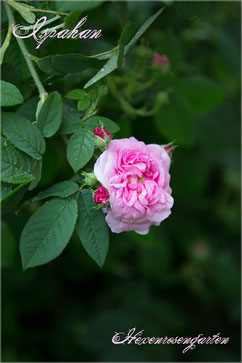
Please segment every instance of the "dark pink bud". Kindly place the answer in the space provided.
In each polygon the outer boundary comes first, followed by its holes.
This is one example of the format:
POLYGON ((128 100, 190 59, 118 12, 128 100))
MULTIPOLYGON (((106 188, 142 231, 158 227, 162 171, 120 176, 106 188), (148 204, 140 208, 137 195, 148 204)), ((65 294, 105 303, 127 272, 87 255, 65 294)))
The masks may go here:
POLYGON ((94 134, 99 137, 105 141, 105 136, 103 131, 102 128, 98 127, 97 126, 94 130, 94 134))
POLYGON ((108 130, 104 127, 103 126, 103 130, 106 135, 110 138, 112 137, 112 136, 108 130))
POLYGON ((162 55, 162 54, 155 53, 153 58, 152 61, 152 65, 156 68, 161 67, 159 66, 163 66, 163 68, 168 68, 169 66, 169 61, 166 55, 162 55))
POLYGON ((94 202, 97 204, 101 204, 106 205, 108 201, 109 197, 109 194, 106 188, 102 186, 101 186, 95 191, 94 198, 94 202))
POLYGON ((101 127, 96 127, 94 130, 94 134, 99 137, 103 140, 105 141, 106 140, 106 136, 109 136, 107 137, 111 138, 111 135, 109 131, 104 127, 100 128, 101 127))
POLYGON ((170 157, 171 157, 173 152, 176 147, 177 146, 171 145, 167 145, 165 146, 164 147, 164 148, 168 154, 169 156, 170 157))

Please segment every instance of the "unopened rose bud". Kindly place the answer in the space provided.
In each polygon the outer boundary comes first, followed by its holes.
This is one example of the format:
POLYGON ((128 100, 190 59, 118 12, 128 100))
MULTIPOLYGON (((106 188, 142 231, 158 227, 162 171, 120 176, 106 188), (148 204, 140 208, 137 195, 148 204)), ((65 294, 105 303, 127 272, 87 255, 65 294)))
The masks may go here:
POLYGON ((162 55, 162 54, 155 53, 152 60, 152 64, 154 68, 158 68, 161 67, 166 70, 168 69, 170 64, 168 59, 166 55, 162 55))
POLYGON ((101 186, 95 191, 94 197, 94 201, 96 204, 100 204, 105 205, 108 203, 109 195, 108 191, 105 187, 101 186))
POLYGON ((165 145, 164 148, 168 154, 171 159, 172 155, 172 154, 174 150, 176 147, 176 146, 169 144, 167 145, 165 145))
POLYGON ((83 183, 86 185, 90 186, 94 186, 97 182, 97 180, 95 174, 91 172, 92 173, 82 172, 83 177, 84 175, 83 183))
POLYGON ((94 130, 95 139, 94 140, 96 146, 101 148, 107 146, 107 145, 111 139, 112 136, 108 130, 104 127, 96 127, 94 130))

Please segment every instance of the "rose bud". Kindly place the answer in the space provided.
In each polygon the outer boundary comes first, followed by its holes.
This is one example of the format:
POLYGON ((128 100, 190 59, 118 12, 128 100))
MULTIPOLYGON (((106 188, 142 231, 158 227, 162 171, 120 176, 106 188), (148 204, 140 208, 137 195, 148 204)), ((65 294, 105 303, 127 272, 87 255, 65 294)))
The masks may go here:
POLYGON ((168 59, 166 55, 162 55, 162 54, 155 53, 152 60, 152 64, 154 68, 158 68, 161 67, 165 70, 167 70, 169 68, 169 64, 170 64, 168 59))
POLYGON ((174 150, 176 147, 175 145, 167 144, 169 145, 165 145, 164 148, 168 154, 171 159, 172 155, 172 154, 174 150))
POLYGON ((94 202, 97 204, 101 204, 106 205, 108 201, 109 197, 109 195, 108 191, 105 187, 101 186, 95 191, 94 198, 94 202))
POLYGON ((92 173, 82 172, 82 174, 84 178, 83 183, 86 185, 91 186, 95 186, 93 185, 97 184, 97 180, 95 174, 91 172, 92 173))
POLYGON ((100 148, 107 146, 107 145, 111 139, 112 136, 108 130, 103 126, 104 127, 96 127, 94 130, 95 139, 94 139, 96 147, 102 147, 100 148))

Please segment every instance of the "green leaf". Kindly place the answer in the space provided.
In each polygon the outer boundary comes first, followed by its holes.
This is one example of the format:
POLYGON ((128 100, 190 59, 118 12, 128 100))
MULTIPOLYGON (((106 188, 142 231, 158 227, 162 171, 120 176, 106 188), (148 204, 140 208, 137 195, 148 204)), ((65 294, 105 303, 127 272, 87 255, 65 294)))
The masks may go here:
POLYGON ((30 204, 50 197, 56 197, 65 198, 73 194, 79 190, 79 186, 75 183, 71 181, 64 181, 58 183, 43 191, 42 191, 35 196, 27 200, 21 205, 20 209, 24 208, 30 204))
POLYGON ((27 101, 22 104, 17 110, 16 112, 21 115, 27 119, 32 122, 35 122, 36 120, 36 111, 37 105, 39 101, 39 97, 38 96, 34 96, 36 97, 31 98, 27 101))
POLYGON ((1 202, 3 199, 4 198, 11 193, 12 189, 12 185, 8 183, 2 182, 1 185, 1 202))
POLYGON ((78 73, 89 68, 93 68, 100 67, 100 64, 102 64, 102 61, 92 57, 81 55, 83 54, 69 53, 71 54, 55 55, 52 62, 54 68, 58 71, 65 73, 78 73))
MULTIPOLYGON (((88 92, 88 94, 89 98, 93 101, 95 101, 98 95, 98 93, 97 89, 90 89, 88 92)), ((101 93, 102 95, 102 91, 99 91, 99 95, 101 93)))
POLYGON ((95 209, 95 204, 93 201, 92 191, 85 189, 79 193, 77 198, 78 208, 77 231, 79 237, 86 251, 93 260, 101 267, 103 266, 108 251, 109 243, 109 235, 104 213, 99 209, 95 209))
POLYGON ((14 193, 13 193, 6 198, 2 203, 2 210, 1 208, 2 215, 4 215, 10 212, 15 211, 19 203, 20 203, 24 196, 28 188, 28 182, 20 185, 13 190, 14 193))
POLYGON ((83 111, 87 109, 90 105, 91 104, 91 100, 88 98, 84 98, 86 99, 79 100, 77 106, 77 107, 79 111, 83 111))
POLYGON ((188 1, 180 1, 174 2, 174 6, 177 13, 181 16, 185 18, 190 20, 199 18, 205 15, 208 11, 210 7, 210 2, 208 1, 190 1, 186 0, 188 1))
POLYGON ((117 64, 118 67, 122 67, 124 59, 124 49, 125 51, 124 45, 120 43, 119 46, 119 50, 117 64))
POLYGON ((53 75, 57 74, 66 73, 79 73, 84 70, 88 68, 99 68, 103 61, 93 57, 85 56, 81 54, 73 53, 68 54, 52 55, 38 59, 36 62, 40 69, 46 73, 53 75))
POLYGON ((80 20, 81 18, 82 11, 79 11, 79 9, 71 11, 66 17, 65 15, 64 22, 64 29, 73 29, 80 20))
POLYGON ((37 120, 37 125, 41 131, 43 131, 44 136, 46 137, 50 137, 54 135, 58 130, 60 127, 62 120, 62 115, 63 109, 62 98, 58 91, 56 91, 52 93, 48 95, 48 96, 41 107, 38 113, 37 120))
POLYGON ((170 97, 170 102, 167 104, 162 106, 159 112, 155 116, 154 120, 158 131, 165 137, 168 142, 175 141, 178 145, 182 145, 189 146, 193 145, 195 140, 195 114, 190 102, 183 95, 178 92, 174 92, 170 97))
POLYGON ((90 106, 91 102, 91 100, 89 96, 86 91, 79 89, 74 89, 67 93, 65 97, 70 99, 77 100, 78 100, 78 102, 77 107, 79 111, 82 111, 86 109, 90 106))
POLYGON ((6 194, 4 195, 1 194, 1 203, 3 203, 13 196, 16 193, 21 189, 27 184, 30 182, 25 182, 27 183, 24 183, 20 185, 19 185, 12 190, 12 188, 8 189, 8 191, 7 193, 6 186, 2 188, 1 189, 1 193, 3 189, 3 192, 6 194))
MULTIPOLYGON (((110 58, 109 59, 100 71, 90 80, 85 84, 84 89, 85 89, 98 81, 113 71, 118 67, 117 61, 118 61, 119 54, 119 50, 114 50, 110 58)), ((131 48, 138 40, 143 34, 162 12, 164 8, 163 8, 158 11, 145 22, 137 32, 130 42, 125 46, 124 52, 125 56, 131 48)))
POLYGON ((20 184, 32 181, 34 177, 32 173, 33 167, 33 159, 26 154, 14 147, 14 145, 10 143, 7 139, 3 138, 1 145, 2 151, 2 157, 1 180, 8 183, 16 184, 20 184))
POLYGON ((63 102, 63 118, 62 123, 60 128, 60 132, 64 134, 71 134, 81 129, 83 125, 83 123, 80 117, 80 112, 77 110, 75 101, 64 97, 63 102))
POLYGON ((31 10, 32 9, 35 7, 29 5, 14 1, 12 1, 10 0, 9 3, 15 10, 19 12, 19 13, 24 19, 27 22, 31 24, 35 23, 36 16, 35 15, 31 10))
POLYGON ((16 86, 8 82, 2 80, 0 81, 1 93, 1 106, 12 106, 20 104, 24 102, 23 96, 22 95, 16 86))
POLYGON ((119 131, 120 129, 118 125, 114 122, 108 118, 99 116, 91 116, 86 122, 86 127, 89 131, 93 132, 96 127, 102 127, 102 125, 112 134, 113 134, 119 131))
POLYGON ((224 95, 222 87, 216 82, 211 79, 201 76, 194 75, 196 76, 191 76, 185 77, 181 79, 177 82, 175 86, 191 103, 195 111, 199 113, 207 111, 214 108, 218 106, 222 103, 224 99, 224 95))
POLYGON ((33 172, 34 179, 29 186, 28 190, 33 190, 39 183, 41 179, 42 173, 42 160, 35 160, 32 174, 33 172))
POLYGON ((164 7, 159 10, 144 23, 136 33, 129 43, 127 45, 125 48, 125 55, 130 49, 130 48, 134 46, 139 39, 144 33, 152 24, 163 11, 166 8, 164 7))
POLYGON ((115 50, 107 62, 95 76, 85 84, 84 89, 88 88, 90 86, 98 81, 113 71, 117 68, 118 52, 119 51, 115 50))
POLYGON ((86 98, 87 96, 87 95, 86 91, 79 89, 74 89, 70 91, 64 96, 67 98, 75 100, 81 100, 86 98))
POLYGON ((45 151, 45 141, 41 133, 37 127, 27 119, 20 115, 15 113, 11 113, 3 112, 2 115, 2 133, 19 149, 34 158, 38 160, 42 158, 42 155, 45 151))
POLYGON ((58 0, 56 1, 55 2, 55 6, 56 10, 61 11, 76 11, 74 10, 85 11, 90 10, 99 6, 104 2, 104 0, 94 1, 80 1, 82 2, 69 1, 65 2, 58 0))
POLYGON ((6 24, 8 20, 8 19, 5 7, 3 3, 1 1, 0 6, 0 11, 1 15, 0 13, 1 24, 4 25, 2 24, 6 25, 6 24))
POLYGON ((74 133, 79 130, 82 129, 83 125, 83 123, 80 117, 74 116, 64 116, 62 122, 60 130, 61 133, 65 134, 69 134, 74 133))
POLYGON ((5 53, 10 44, 12 33, 13 28, 12 24, 9 24, 8 31, 4 41, 1 46, 0 51, 0 64, 4 63, 3 62, 5 53))
POLYGON ((93 135, 91 135, 88 131, 84 130, 79 130, 72 135, 68 143, 67 148, 67 158, 75 173, 79 170, 84 167, 91 158, 93 154, 94 150, 94 144, 93 135))
POLYGON ((52 64, 52 60, 54 56, 50 55, 50 56, 43 57, 36 60, 36 63, 40 69, 41 70, 46 73, 50 75, 58 75, 62 74, 62 72, 58 72, 53 66, 52 64))
POLYGON ((59 199, 57 198, 45 203, 32 215, 25 226, 20 238, 20 250, 22 261, 23 270, 47 263, 57 257, 64 250, 72 235, 75 225, 77 217, 77 204, 75 200, 63 199, 59 199))
POLYGON ((134 24, 132 21, 128 21, 125 25, 122 31, 119 41, 119 43, 123 45, 124 46, 128 44, 131 40, 133 37, 135 33, 135 29, 134 24))
POLYGON ((25 60, 22 54, 23 53, 19 51, 19 47, 17 41, 15 37, 12 37, 10 44, 4 58, 4 63, 8 63, 8 64, 12 65, 12 72, 14 75, 14 79, 18 78, 21 80, 27 80, 31 75, 25 60))

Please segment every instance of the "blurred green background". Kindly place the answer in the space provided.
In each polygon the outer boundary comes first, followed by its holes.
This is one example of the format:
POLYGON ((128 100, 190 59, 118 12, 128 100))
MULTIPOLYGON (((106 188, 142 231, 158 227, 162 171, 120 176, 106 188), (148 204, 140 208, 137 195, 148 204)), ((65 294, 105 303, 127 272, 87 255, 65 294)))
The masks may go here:
MULTIPOLYGON (((175 150, 171 167, 171 184, 175 202, 171 216, 158 227, 153 227, 146 237, 134 233, 110 234, 110 247, 107 259, 102 271, 88 256, 75 235, 61 256, 49 264, 22 272, 18 247, 20 234, 26 221, 39 204, 35 203, 17 214, 10 212, 3 215, 2 228, 2 361, 213 361, 240 361, 240 6, 240 2, 211 2, 209 10, 201 19, 184 19, 170 3, 128 56, 123 67, 112 74, 108 82, 114 83, 116 91, 111 90, 100 101, 98 114, 115 120, 122 128, 117 138, 133 136, 147 143, 164 144, 174 140, 179 147, 175 150), (183 346, 175 345, 121 346, 112 344, 111 339, 116 331, 126 332, 133 327, 145 329, 144 336, 196 336, 202 332, 205 336, 216 334, 231 338, 228 345, 201 345, 182 355, 183 346), (144 117, 130 113, 118 100, 119 95, 136 109, 144 107, 152 111, 144 117), (154 53, 165 54, 169 60, 169 69, 151 66, 154 53), (161 95, 170 101, 153 111, 161 95)), ((103 29, 103 36, 96 40, 48 40, 37 51, 32 40, 25 42, 32 53, 40 57, 50 54, 74 52, 90 55, 109 50, 117 44, 123 25, 129 16, 137 28, 165 3, 159 2, 101 2, 98 7, 80 12, 80 2, 51 1, 49 7, 56 10, 74 11, 72 21, 88 13, 88 26, 103 29)), ((17 112, 29 113, 29 119, 34 115, 37 94, 14 39, 2 67, 2 78, 17 85, 28 102, 28 107, 17 112)), ((72 171, 67 162, 63 140, 57 135, 47 142, 47 151, 44 157, 42 179, 37 189, 25 194, 26 198, 49 186, 72 176, 72 171)), ((63 96, 72 88, 82 88, 96 71, 88 69, 83 72, 54 77, 39 72, 48 92, 58 90, 63 96)), ((3 34, 6 29, 6 22, 3 18, 3 34)), ((99 83, 105 85, 108 80, 104 79, 99 83)), ((65 104, 68 113, 70 105, 65 104)))

